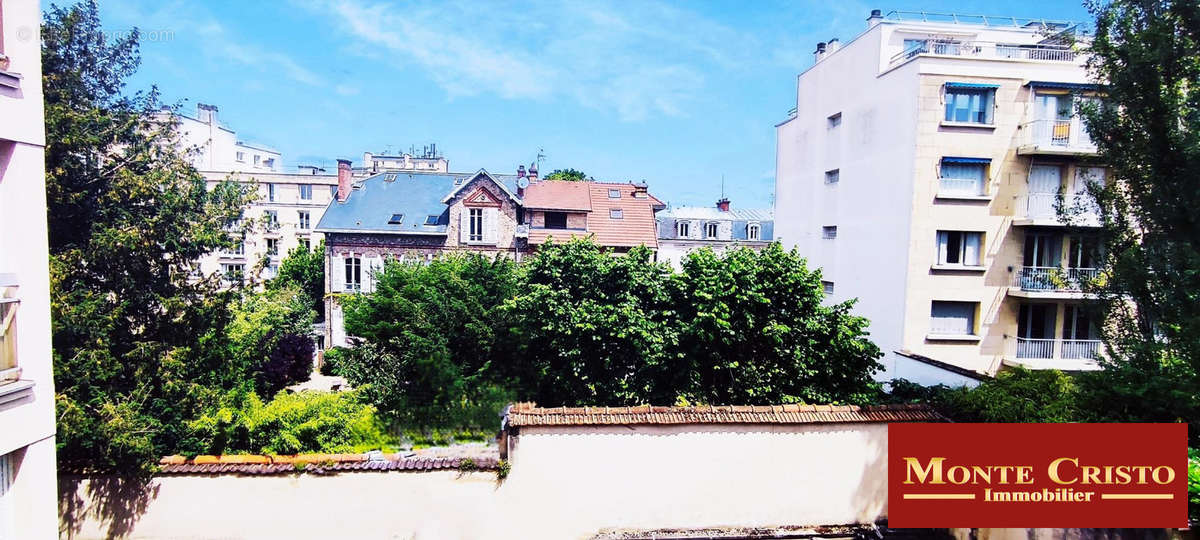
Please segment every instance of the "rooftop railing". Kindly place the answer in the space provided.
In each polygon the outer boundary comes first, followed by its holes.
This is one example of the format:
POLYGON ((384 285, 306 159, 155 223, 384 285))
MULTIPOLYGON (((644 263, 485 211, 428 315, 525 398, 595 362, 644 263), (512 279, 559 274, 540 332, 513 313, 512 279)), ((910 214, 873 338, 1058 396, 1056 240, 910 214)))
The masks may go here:
POLYGON ((928 54, 933 55, 1001 59, 1028 60, 1041 60, 1071 62, 1075 61, 1079 53, 1069 46, 1046 44, 1008 44, 980 41, 965 41, 937 39, 922 40, 921 42, 893 56, 890 61, 889 65, 897 65, 917 56, 928 54))

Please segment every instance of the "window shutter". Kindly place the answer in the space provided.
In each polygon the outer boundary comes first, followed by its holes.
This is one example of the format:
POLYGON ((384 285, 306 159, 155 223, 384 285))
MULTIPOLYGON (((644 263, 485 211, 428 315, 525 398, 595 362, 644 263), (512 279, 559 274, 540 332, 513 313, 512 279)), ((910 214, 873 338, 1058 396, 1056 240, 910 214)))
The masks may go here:
POLYGON ((330 267, 331 273, 330 286, 332 291, 339 292, 344 291, 345 279, 345 263, 344 258, 337 256, 332 256, 330 267))
POLYGON ((499 209, 495 208, 487 208, 484 212, 484 241, 488 244, 498 244, 498 217, 499 209))
POLYGON ((935 334, 950 335, 974 335, 974 305, 966 302, 942 302, 936 301, 932 303, 931 316, 931 332, 935 334))
POLYGON ((459 212, 460 216, 460 243, 465 244, 469 242, 470 226, 470 213, 469 209, 465 207, 461 207, 459 212))
POLYGON ((937 234, 938 251, 937 256, 937 260, 938 264, 947 264, 948 244, 949 233, 945 231, 939 231, 937 234))

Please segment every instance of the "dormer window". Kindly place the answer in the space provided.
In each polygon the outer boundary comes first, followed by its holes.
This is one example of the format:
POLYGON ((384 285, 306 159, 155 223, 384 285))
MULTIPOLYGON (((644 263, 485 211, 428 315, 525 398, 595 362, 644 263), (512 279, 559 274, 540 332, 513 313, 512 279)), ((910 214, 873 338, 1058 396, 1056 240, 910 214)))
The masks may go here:
POLYGON ((686 238, 690 236, 690 227, 688 222, 685 221, 681 221, 676 224, 677 233, 677 237, 686 238))
POLYGON ((401 214, 392 214, 391 218, 389 219, 388 223, 392 225, 398 225, 402 223, 405 214, 399 213, 401 214))
POLYGON ((425 226, 433 226, 437 225, 439 220, 439 216, 435 215, 428 215, 425 221, 425 226))
POLYGON ((716 222, 706 223, 705 234, 706 238, 716 238, 718 235, 718 225, 716 222))
POLYGON ((618 189, 609 189, 608 192, 608 197, 616 199, 616 198, 620 198, 620 190, 618 189))
POLYGON ((610 219, 623 219, 623 213, 622 209, 613 208, 615 209, 610 209, 610 219))
POLYGON ((385 182, 393 182, 397 179, 397 174, 393 173, 389 173, 385 175, 385 182))
POLYGON ((747 239, 752 241, 756 241, 760 239, 761 234, 760 233, 761 228, 759 224, 755 223, 747 224, 747 239))

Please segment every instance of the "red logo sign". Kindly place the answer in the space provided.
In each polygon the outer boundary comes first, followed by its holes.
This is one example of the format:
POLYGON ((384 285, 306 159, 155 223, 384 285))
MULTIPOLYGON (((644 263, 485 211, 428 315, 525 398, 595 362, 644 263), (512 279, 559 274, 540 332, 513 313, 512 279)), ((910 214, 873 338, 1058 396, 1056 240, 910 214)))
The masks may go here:
POLYGON ((1005 527, 1177 528, 1187 526, 1187 424, 897 424, 889 425, 888 462, 888 514, 890 528, 1005 527))

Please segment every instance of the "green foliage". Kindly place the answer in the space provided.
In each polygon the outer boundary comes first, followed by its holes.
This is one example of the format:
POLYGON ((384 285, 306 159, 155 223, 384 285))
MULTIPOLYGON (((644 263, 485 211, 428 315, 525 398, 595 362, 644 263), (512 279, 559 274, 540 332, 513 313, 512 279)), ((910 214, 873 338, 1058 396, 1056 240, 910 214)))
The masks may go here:
POLYGON ((1189 517, 1192 522, 1200 521, 1200 449, 1194 448, 1188 448, 1188 497, 1189 517))
POLYGON ((404 427, 456 426, 477 428, 496 425, 498 411, 513 397, 496 384, 498 371, 492 361, 507 344, 497 336, 499 305, 513 293, 516 277, 513 263, 503 258, 491 259, 477 255, 455 254, 436 258, 428 264, 390 262, 378 276, 374 293, 342 297, 347 333, 363 340, 358 346, 338 353, 338 370, 353 386, 360 387, 368 399, 404 427))
POLYGON ((557 169, 545 176, 544 180, 575 181, 587 181, 591 179, 586 173, 572 168, 566 169, 557 169))
POLYGON ((253 393, 235 391, 222 398, 220 408, 189 423, 189 427, 194 433, 193 452, 209 454, 249 453, 279 454, 361 452, 377 449, 391 450, 394 440, 383 427, 372 406, 363 403, 356 392, 330 393, 307 392, 293 394, 281 393, 266 404, 253 393))
POLYGON ((282 362, 285 344, 289 350, 295 349, 296 338, 307 340, 312 331, 311 327, 315 317, 307 298, 295 288, 269 288, 262 293, 246 293, 240 302, 234 306, 232 320, 228 326, 227 334, 231 342, 231 358, 241 372, 253 374, 257 390, 263 395, 272 395, 291 383, 307 380, 311 370, 311 347, 307 358, 303 358, 303 351, 295 351, 299 358, 289 358, 288 366, 276 366, 282 362), (295 363, 301 364, 293 369, 295 363))
POLYGON ((511 471, 511 463, 506 460, 499 460, 497 464, 497 480, 502 481, 508 477, 511 471))
POLYGON ((325 245, 323 241, 312 249, 307 249, 302 245, 298 246, 290 251, 280 264, 276 277, 267 282, 267 288, 272 289, 294 288, 302 293, 306 299, 308 304, 317 315, 316 319, 318 323, 324 320, 325 257, 325 245))
POLYGON ((51 7, 46 13, 41 33, 46 127, 46 173, 50 247, 54 360, 58 415, 58 454, 62 468, 146 472, 164 450, 175 450, 187 436, 184 424, 242 377, 225 359, 226 342, 222 329, 229 318, 227 305, 234 293, 215 293, 213 280, 188 280, 192 262, 203 254, 234 244, 224 225, 240 217, 242 207, 251 197, 247 189, 225 182, 211 189, 177 149, 173 124, 156 121, 153 114, 161 110, 156 93, 123 95, 125 81, 139 64, 137 31, 110 42, 102 30, 94 1, 67 8, 51 7))
POLYGON ((1079 388, 1071 377, 1057 370, 1042 370, 1036 371, 1015 367, 1000 372, 994 379, 986 381, 973 388, 938 386, 926 387, 903 379, 891 381, 891 390, 885 401, 896 403, 921 403, 930 405, 948 418, 960 422, 1055 423, 1081 421, 1082 414, 1077 404, 1080 393, 1079 388))
MULTIPOLYGON (((1087 186, 1101 210, 1101 262, 1106 279, 1088 288, 1100 298, 1094 305, 1108 352, 1105 370, 1080 382, 1089 388, 1088 409, 1102 419, 1126 421, 1174 421, 1181 418, 1192 424, 1193 443, 1200 432, 1200 391, 1200 265, 1200 221, 1195 210, 1200 201, 1200 133, 1195 127, 1200 111, 1200 25, 1196 2, 1115 0, 1091 6, 1097 18, 1089 67, 1093 78, 1100 83, 1105 104, 1082 107, 1091 137, 1098 147, 1098 161, 1109 167, 1106 183, 1087 186)), ((1063 208, 1062 213, 1071 218, 1073 208, 1063 208)))

